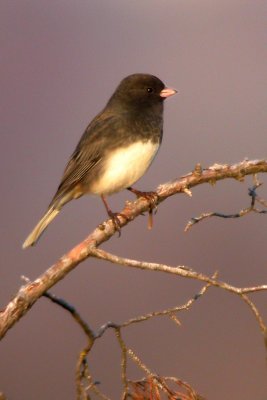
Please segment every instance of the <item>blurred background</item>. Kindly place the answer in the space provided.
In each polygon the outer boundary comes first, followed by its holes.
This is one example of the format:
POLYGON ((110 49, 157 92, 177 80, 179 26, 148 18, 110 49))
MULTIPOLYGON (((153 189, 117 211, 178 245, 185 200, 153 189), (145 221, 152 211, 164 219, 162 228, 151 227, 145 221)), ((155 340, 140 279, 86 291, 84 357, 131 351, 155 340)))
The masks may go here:
MULTIPOLYGON (((142 190, 153 190, 160 184, 190 172, 199 161, 204 168, 214 163, 234 163, 245 159, 266 158, 266 119, 267 85, 266 25, 267 3, 262 0, 148 0, 144 1, 64 0, 2 0, 0 5, 1 143, 1 251, 0 308, 4 307, 21 286, 21 274, 34 280, 63 254, 88 235, 106 216, 103 205, 97 197, 84 197, 67 205, 47 231, 35 248, 22 251, 21 244, 44 212, 56 189, 67 161, 89 121, 100 111, 121 79, 130 73, 145 72, 155 74, 167 84, 178 89, 180 93, 165 102, 165 120, 163 145, 150 170, 135 186, 142 190)), ((152 371, 165 376, 176 376, 189 382, 197 391, 208 399, 267 400, 266 355, 262 336, 253 314, 239 298, 212 287, 190 310, 179 314, 181 328, 167 318, 158 318, 122 331, 125 341, 152 371)), ((222 181, 215 186, 205 185, 195 188, 191 199, 185 195, 174 196, 160 205, 152 231, 147 231, 147 217, 140 217, 124 229, 120 238, 114 237, 102 247, 120 256, 175 265, 185 265, 205 274, 218 270, 220 279, 237 286, 250 286, 266 283, 266 242, 267 216, 252 214, 237 220, 210 219, 203 222, 185 234, 184 227, 191 217, 207 211, 233 213, 250 204, 246 189, 253 183, 251 177, 244 182, 222 181)), ((9 399, 75 399, 74 370, 78 354, 86 342, 85 337, 66 312, 44 298, 39 300, 27 315, 9 331, 0 345, 0 388, 9 399)), ((53 289, 54 293, 74 305, 91 327, 96 330, 107 321, 121 322, 141 314, 182 304, 199 291, 201 285, 197 282, 163 274, 136 270, 89 259, 78 267, 53 289)), ((89 360, 94 379, 101 382, 100 388, 113 399, 118 399, 121 388, 119 373, 120 353, 114 334, 110 331, 96 346, 89 360)), ((112 196, 110 203, 112 210, 121 210, 126 199, 134 198, 129 192, 112 196)), ((252 296, 266 322, 266 293, 258 293, 252 296)), ((144 374, 130 363, 128 378, 140 379, 144 374)), ((260 176, 265 185, 257 193, 267 199, 266 177, 260 176)))

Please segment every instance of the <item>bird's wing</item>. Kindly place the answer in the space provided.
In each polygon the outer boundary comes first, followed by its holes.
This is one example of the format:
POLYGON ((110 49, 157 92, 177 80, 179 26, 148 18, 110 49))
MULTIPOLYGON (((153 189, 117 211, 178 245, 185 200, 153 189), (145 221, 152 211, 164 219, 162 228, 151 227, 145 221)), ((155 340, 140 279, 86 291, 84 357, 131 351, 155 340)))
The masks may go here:
POLYGON ((92 122, 88 125, 69 161, 64 171, 62 179, 57 191, 50 204, 50 206, 55 204, 58 200, 72 192, 77 185, 82 184, 84 179, 88 173, 93 173, 94 168, 101 162, 107 143, 107 139, 111 137, 118 126, 119 122, 118 117, 104 112, 95 117, 92 122))

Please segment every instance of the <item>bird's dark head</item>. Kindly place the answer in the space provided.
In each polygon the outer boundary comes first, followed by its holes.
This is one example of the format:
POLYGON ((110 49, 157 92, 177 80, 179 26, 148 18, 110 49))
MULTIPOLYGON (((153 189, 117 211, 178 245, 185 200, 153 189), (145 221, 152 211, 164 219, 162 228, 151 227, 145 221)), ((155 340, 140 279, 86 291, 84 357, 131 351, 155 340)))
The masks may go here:
POLYGON ((167 88, 161 80, 155 76, 147 74, 136 73, 136 74, 130 75, 123 79, 120 83, 110 100, 108 104, 117 104, 123 106, 123 105, 140 108, 149 108, 157 105, 158 104, 162 104, 163 100, 168 97, 175 94, 177 91, 173 89, 167 88))

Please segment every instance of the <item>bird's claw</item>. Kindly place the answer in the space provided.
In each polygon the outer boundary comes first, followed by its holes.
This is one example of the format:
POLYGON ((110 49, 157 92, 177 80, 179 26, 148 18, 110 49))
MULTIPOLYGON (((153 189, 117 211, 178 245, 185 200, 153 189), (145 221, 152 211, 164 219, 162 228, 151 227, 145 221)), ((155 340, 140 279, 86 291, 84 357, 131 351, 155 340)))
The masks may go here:
POLYGON ((127 216, 121 213, 113 212, 110 210, 108 213, 108 214, 112 221, 114 228, 118 233, 119 238, 121 235, 121 227, 122 225, 120 220, 119 217, 120 216, 125 219, 128 220, 127 216))
POLYGON ((152 229, 153 225, 153 212, 156 213, 157 211, 157 204, 159 197, 157 193, 152 191, 148 192, 144 192, 134 189, 130 187, 129 190, 137 196, 137 198, 141 198, 142 197, 146 199, 149 203, 149 212, 148 229, 152 229))

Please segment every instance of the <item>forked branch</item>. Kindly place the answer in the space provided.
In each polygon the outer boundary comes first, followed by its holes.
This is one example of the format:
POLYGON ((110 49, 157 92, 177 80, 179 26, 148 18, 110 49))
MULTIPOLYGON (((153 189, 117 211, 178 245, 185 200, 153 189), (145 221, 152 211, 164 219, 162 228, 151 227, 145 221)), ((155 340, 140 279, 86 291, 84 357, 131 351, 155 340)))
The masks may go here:
MULTIPOLYGON (((39 298, 53 286, 62 279, 80 263, 92 255, 96 256, 95 250, 100 245, 111 238, 115 233, 115 229, 111 220, 107 220, 101 224, 83 241, 63 256, 53 265, 34 281, 28 283, 20 288, 18 292, 15 296, 0 313, 0 338, 4 337, 7 332, 32 306, 39 298)), ((213 184, 220 180, 230 178, 243 181, 245 176, 254 174, 267 172, 267 160, 245 160, 241 162, 233 165, 222 165, 216 164, 204 170, 198 165, 195 167, 194 171, 181 178, 159 186, 157 190, 157 206, 170 196, 180 193, 185 193, 190 194, 190 189, 198 185, 205 183, 213 184)), ((143 197, 135 201, 127 203, 119 218, 122 227, 130 222, 144 212, 150 210, 150 204, 148 200, 143 197)), ((183 268, 168 267, 169 271, 163 268, 162 271, 178 274, 185 277, 197 279, 219 286, 218 281, 215 282, 191 271, 183 268)), ((244 288, 242 294, 248 293, 252 291, 262 290, 266 290, 266 284, 260 287, 250 288, 244 288)), ((147 268, 144 263, 142 268, 147 268)), ((232 285, 228 285, 230 291, 232 285)))

